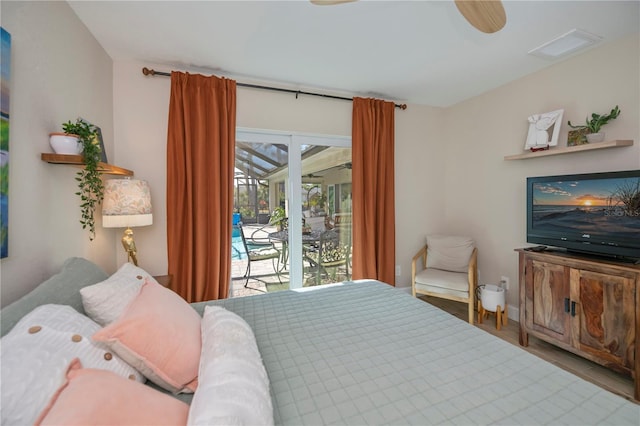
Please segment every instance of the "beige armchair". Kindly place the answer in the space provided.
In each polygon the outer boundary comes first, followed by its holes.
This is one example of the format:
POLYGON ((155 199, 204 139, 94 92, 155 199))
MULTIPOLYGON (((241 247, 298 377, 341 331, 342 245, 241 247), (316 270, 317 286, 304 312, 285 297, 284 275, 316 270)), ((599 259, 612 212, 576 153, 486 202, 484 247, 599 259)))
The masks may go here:
POLYGON ((469 324, 474 324, 474 310, 475 290, 478 284, 477 261, 477 250, 474 246, 473 240, 463 237, 434 235, 427 237, 427 244, 412 258, 412 296, 424 295, 462 302, 468 304, 468 320, 469 324))

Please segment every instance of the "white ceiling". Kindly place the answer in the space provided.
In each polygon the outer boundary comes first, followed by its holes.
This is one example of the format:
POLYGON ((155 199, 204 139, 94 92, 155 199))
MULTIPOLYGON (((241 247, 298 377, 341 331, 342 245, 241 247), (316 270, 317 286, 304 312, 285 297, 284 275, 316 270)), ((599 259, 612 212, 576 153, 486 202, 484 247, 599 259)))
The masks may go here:
POLYGON ((435 106, 449 106, 558 62, 527 55, 528 51, 576 28, 604 37, 600 45, 640 30, 640 1, 503 1, 508 22, 500 32, 485 35, 469 25, 459 13, 453 1, 361 1, 333 6, 315 6, 304 0, 292 1, 69 1, 72 8, 114 60, 130 60, 167 65, 162 71, 170 71, 172 67, 233 78, 240 82, 262 83, 303 90, 321 90, 340 95, 372 96, 402 102, 435 106))

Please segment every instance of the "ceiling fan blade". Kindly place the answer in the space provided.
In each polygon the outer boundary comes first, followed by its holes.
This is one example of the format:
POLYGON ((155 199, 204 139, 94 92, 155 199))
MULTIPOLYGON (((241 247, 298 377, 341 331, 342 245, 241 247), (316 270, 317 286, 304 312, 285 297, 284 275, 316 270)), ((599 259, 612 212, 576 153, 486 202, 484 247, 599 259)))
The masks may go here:
POLYGON ((460 12, 470 24, 479 30, 486 33, 493 33, 498 31, 503 28, 506 23, 506 14, 503 6, 501 0, 455 0, 455 4, 460 12))
POLYGON ((358 0, 310 0, 311 3, 315 5, 334 5, 343 3, 347 3, 356 1, 358 0))

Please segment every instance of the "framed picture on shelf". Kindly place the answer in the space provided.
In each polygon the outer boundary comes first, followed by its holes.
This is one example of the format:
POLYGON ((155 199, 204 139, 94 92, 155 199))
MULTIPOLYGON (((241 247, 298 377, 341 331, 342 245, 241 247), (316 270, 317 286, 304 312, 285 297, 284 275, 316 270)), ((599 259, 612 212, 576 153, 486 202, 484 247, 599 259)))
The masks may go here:
POLYGON ((524 149, 533 151, 550 149, 548 147, 557 146, 564 109, 539 114, 535 114, 528 117, 529 128, 524 149))
POLYGON ((586 137, 587 132, 588 134, 588 128, 581 128, 583 129, 571 130, 568 133, 567 146, 576 146, 581 145, 588 144, 586 137))
POLYGON ((108 163, 106 152, 103 139, 102 133, 100 127, 99 127, 80 117, 78 119, 86 123, 93 125, 96 131, 96 136, 101 149, 101 159, 100 161, 104 163, 108 163))
POLYGON ((101 130, 99 127, 95 126, 96 127, 96 131, 97 137, 101 150, 101 161, 105 163, 108 163, 106 152, 103 139, 101 130))

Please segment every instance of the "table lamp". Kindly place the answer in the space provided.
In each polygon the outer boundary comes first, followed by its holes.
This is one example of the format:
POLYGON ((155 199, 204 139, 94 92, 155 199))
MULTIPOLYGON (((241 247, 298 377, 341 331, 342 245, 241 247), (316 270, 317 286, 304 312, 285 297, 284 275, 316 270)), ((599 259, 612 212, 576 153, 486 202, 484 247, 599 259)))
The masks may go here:
POLYGON ((112 228, 126 228, 121 240, 128 257, 128 261, 132 261, 137 267, 137 252, 131 227, 147 226, 153 223, 150 189, 147 181, 126 178, 124 179, 110 179, 104 181, 104 198, 102 204, 103 227, 112 228))

